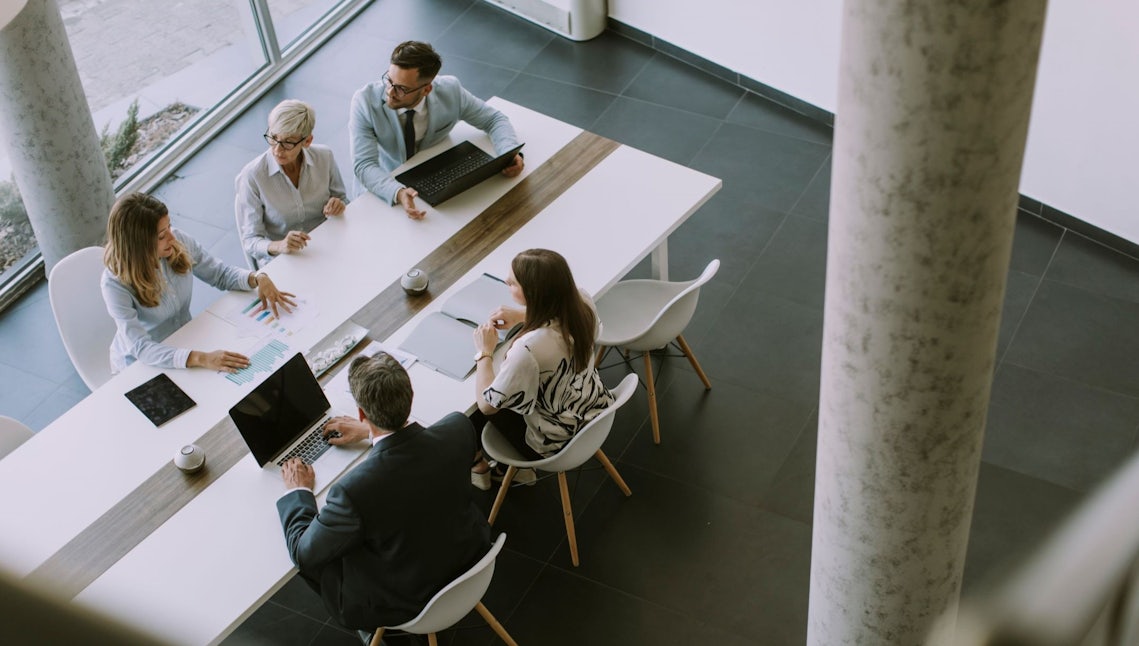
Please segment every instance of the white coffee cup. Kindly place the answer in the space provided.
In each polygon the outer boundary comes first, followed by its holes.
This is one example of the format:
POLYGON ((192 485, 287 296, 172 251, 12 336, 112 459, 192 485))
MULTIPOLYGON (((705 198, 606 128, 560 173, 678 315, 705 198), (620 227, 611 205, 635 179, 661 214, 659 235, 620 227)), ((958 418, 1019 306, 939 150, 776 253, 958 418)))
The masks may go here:
POLYGON ((190 444, 182 447, 175 456, 173 460, 176 467, 188 473, 192 473, 202 468, 205 463, 205 453, 201 448, 194 444, 190 444))

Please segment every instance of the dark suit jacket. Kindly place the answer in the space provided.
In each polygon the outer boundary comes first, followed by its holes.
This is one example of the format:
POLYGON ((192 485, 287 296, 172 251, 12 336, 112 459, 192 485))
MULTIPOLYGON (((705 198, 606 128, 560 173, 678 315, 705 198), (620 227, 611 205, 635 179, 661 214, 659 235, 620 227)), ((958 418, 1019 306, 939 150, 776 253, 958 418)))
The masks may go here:
POLYGON ((416 616, 436 592, 472 566, 490 549, 490 527, 473 502, 469 471, 476 448, 474 432, 469 419, 454 412, 427 429, 414 423, 383 439, 365 459, 330 488, 325 506, 318 512, 312 492, 297 490, 282 497, 277 503, 290 556, 304 577, 317 586, 329 613, 346 627, 365 630, 402 623, 416 616))

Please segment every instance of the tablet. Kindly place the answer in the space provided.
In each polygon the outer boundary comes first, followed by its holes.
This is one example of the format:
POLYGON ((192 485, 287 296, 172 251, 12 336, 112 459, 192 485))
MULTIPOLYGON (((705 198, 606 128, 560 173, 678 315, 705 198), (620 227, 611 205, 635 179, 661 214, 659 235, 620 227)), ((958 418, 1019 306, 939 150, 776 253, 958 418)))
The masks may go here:
POLYGON ((130 401, 157 427, 163 424, 196 405, 194 401, 164 373, 160 373, 152 379, 125 393, 126 398, 130 401))

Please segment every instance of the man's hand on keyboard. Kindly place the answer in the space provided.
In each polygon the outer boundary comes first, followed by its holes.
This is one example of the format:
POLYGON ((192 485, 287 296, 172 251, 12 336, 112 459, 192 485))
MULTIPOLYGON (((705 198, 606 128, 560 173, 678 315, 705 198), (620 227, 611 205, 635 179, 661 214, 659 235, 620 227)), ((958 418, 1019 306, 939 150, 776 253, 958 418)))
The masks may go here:
POLYGON ((330 419, 324 426, 324 435, 327 439, 329 444, 336 445, 344 445, 368 439, 370 431, 368 424, 362 421, 346 416, 339 416, 330 419), (339 433, 340 437, 328 437, 333 432, 339 433))
POLYGON ((287 489, 293 489, 299 487, 303 487, 312 490, 315 484, 315 475, 311 466, 305 463, 299 458, 293 458, 282 464, 282 476, 287 489))

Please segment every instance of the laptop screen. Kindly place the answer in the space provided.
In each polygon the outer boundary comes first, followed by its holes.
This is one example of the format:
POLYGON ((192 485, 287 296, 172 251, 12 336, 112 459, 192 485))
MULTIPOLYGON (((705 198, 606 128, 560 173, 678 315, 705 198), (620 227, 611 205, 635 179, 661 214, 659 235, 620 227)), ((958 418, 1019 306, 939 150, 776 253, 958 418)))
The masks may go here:
POLYGON ((262 466, 290 444, 329 410, 330 405, 319 383, 301 354, 297 353, 260 384, 229 411, 230 416, 248 445, 258 464, 262 466))

